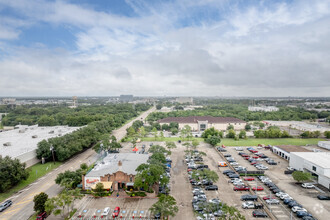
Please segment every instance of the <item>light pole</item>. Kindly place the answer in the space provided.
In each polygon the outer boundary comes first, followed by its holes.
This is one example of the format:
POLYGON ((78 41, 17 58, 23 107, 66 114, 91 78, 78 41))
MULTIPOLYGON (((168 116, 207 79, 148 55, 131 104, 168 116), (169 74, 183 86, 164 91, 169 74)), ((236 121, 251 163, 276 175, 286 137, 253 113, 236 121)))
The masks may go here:
POLYGON ((53 144, 52 146, 51 144, 50 149, 52 153, 53 161, 55 165, 54 149, 53 144))

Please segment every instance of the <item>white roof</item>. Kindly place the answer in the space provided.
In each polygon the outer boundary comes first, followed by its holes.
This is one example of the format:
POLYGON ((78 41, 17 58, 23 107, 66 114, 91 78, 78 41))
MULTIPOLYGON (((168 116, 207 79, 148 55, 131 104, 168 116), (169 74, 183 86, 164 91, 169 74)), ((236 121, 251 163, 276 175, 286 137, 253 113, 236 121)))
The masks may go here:
POLYGON ((86 177, 97 177, 104 176, 104 175, 116 173, 117 171, 121 171, 129 175, 131 174, 134 175, 138 172, 135 171, 140 164, 147 163, 149 156, 148 154, 126 153, 116 153, 114 154, 110 154, 107 156, 100 162, 87 174, 86 173, 86 177), (117 165, 120 160, 121 162, 121 166, 117 165))
POLYGON ((291 152, 291 155, 296 155, 303 158, 303 159, 312 163, 318 166, 326 169, 330 169, 330 153, 328 152, 291 152))
POLYGON ((26 126, 20 125, 22 126, 18 126, 17 125, 18 129, 11 130, 3 132, 0 132, 0 155, 5 156, 16 157, 20 155, 37 149, 37 145, 40 141, 54 137, 62 136, 66 134, 70 133, 80 128, 78 127, 59 126, 49 127, 39 127, 38 125, 30 126, 26 126), (8 145, 10 146, 3 146, 8 145))

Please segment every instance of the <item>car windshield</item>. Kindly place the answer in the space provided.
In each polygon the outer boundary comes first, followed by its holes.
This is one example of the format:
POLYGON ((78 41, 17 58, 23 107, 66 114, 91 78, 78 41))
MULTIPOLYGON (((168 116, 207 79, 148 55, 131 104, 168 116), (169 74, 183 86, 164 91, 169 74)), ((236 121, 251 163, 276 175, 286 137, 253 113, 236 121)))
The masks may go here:
POLYGON ((119 211, 117 210, 113 211, 116 213, 119 211))

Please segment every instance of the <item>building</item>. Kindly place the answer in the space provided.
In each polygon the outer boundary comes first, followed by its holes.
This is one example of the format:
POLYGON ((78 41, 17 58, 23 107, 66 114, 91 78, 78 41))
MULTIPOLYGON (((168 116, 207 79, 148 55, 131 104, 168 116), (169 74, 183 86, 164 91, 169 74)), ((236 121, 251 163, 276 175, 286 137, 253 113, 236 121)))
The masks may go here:
POLYGON ((236 118, 230 117, 224 117, 202 116, 190 116, 188 117, 170 117, 162 119, 158 121, 161 125, 166 124, 168 124, 172 122, 175 122, 179 124, 179 129, 182 129, 184 126, 189 125, 193 131, 201 132, 209 128, 213 127, 218 130, 222 130, 225 131, 229 125, 233 125, 235 130, 240 130, 245 128, 246 124, 246 122, 242 120, 236 118))
POLYGON ((325 149, 330 150, 330 141, 319 141, 318 144, 318 146, 325 149))
POLYGON ((283 145, 281 146, 273 146, 272 148, 272 152, 285 159, 288 160, 290 159, 290 153, 293 152, 311 152, 311 151, 300 146, 287 145, 283 145))
POLYGON ((177 99, 176 97, 176 102, 180 104, 187 104, 185 103, 193 104, 193 98, 191 97, 178 97, 177 99))
POLYGON ((30 126, 23 125, 19 125, 15 127, 17 129, 1 132, 0 133, 0 155, 4 157, 8 156, 19 159, 22 163, 26 163, 27 167, 35 164, 40 161, 36 158, 36 153, 37 145, 40 141, 55 137, 61 136, 72 132, 80 128, 78 127, 59 126, 49 127, 39 127, 38 125, 30 126))
POLYGON ((269 120, 265 121, 265 122, 272 126, 286 127, 291 128, 302 131, 311 131, 309 132, 319 131, 322 133, 326 131, 330 131, 330 128, 323 126, 323 125, 316 122, 317 123, 310 123, 299 121, 267 121, 269 120))
POLYGON ((274 106, 249 106, 248 109, 250 111, 257 111, 270 112, 277 111, 280 109, 274 106))
POLYGON ((103 183, 105 189, 118 190, 122 189, 125 187, 129 188, 134 186, 135 176, 137 174, 136 169, 140 164, 146 163, 149 157, 147 154, 125 153, 119 153, 117 154, 109 154, 88 173, 83 177, 83 189, 91 189, 95 188, 96 183, 101 182, 103 183))
POLYGON ((290 160, 289 165, 294 168, 301 171, 306 171, 312 173, 313 176, 315 176, 318 183, 323 186, 330 190, 330 153, 326 152, 292 152, 290 156, 290 160))

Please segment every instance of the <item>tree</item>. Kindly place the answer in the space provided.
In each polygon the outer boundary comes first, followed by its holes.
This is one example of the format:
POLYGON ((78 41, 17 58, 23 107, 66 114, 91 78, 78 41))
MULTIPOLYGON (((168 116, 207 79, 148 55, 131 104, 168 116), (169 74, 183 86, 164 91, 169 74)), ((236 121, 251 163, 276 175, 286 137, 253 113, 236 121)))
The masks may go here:
POLYGON ((162 146, 158 145, 153 145, 149 148, 149 152, 153 154, 158 153, 166 154, 171 153, 162 146))
POLYGON ((136 177, 135 175, 134 187, 138 188, 138 189, 142 188, 147 191, 150 192, 152 187, 156 184, 160 184, 163 185, 167 184, 170 180, 165 176, 161 176, 164 174, 165 170, 163 165, 158 162, 155 164, 142 164, 138 166, 136 170, 137 172, 136 177))
POLYGON ((199 144, 199 141, 197 139, 193 139, 192 144, 193 148, 196 149, 199 144))
POLYGON ((205 141, 209 136, 219 136, 221 138, 223 137, 223 133, 222 132, 217 130, 213 127, 212 128, 206 129, 202 134, 202 139, 203 137, 205 141))
POLYGON ((128 136, 133 137, 136 133, 135 129, 131 126, 131 127, 128 128, 127 131, 128 136))
POLYGON ((155 139, 156 140, 158 136, 158 132, 156 127, 155 126, 152 130, 152 133, 155 139))
POLYGON ((311 135, 309 131, 306 131, 304 132, 299 135, 303 138, 307 138, 311 137, 311 135))
POLYGON ((167 141, 166 144, 166 146, 170 152, 171 149, 177 148, 176 147, 175 143, 171 141, 167 141))
POLYGON ((184 141, 184 138, 188 138, 186 139, 190 140, 188 139, 192 137, 191 128, 189 125, 185 125, 184 128, 181 129, 181 133, 184 141))
POLYGON ((168 219, 169 215, 170 216, 174 217, 175 215, 178 211, 178 206, 176 205, 176 201, 173 197, 169 195, 167 196, 162 194, 159 198, 159 199, 155 204, 154 203, 150 209, 151 213, 155 215, 156 214, 160 213, 161 217, 161 219, 168 219))
POLYGON ((246 124, 245 129, 247 131, 251 130, 251 125, 250 124, 246 124))
POLYGON ((60 173, 58 174, 56 180, 55 178, 55 183, 59 185, 68 189, 73 189, 77 187, 77 185, 81 183, 82 179, 82 171, 83 170, 79 169, 75 171, 66 170, 64 173, 60 173))
POLYGON ((239 134, 239 138, 243 139, 246 138, 246 131, 242 130, 241 130, 239 134))
POLYGON ((162 106, 161 104, 157 104, 156 107, 157 110, 159 110, 163 107, 162 106))
POLYGON ((171 131, 172 135, 176 135, 179 131, 178 132, 178 128, 171 128, 171 131))
POLYGON ((82 163, 80 166, 80 169, 85 170, 89 169, 88 168, 88 165, 86 163, 82 163))
POLYGON ((318 138, 321 134, 321 132, 319 131, 315 131, 311 133, 312 138, 318 138))
POLYGON ((212 136, 208 137, 205 141, 214 147, 215 146, 221 142, 221 140, 219 136, 212 136))
POLYGON ((330 131, 325 131, 324 134, 324 136, 328 139, 330 139, 330 131))
POLYGON ((308 181, 311 180, 312 176, 311 173, 307 172, 299 171, 294 171, 292 174, 292 176, 294 179, 295 180, 298 182, 308 181))
POLYGON ((231 130, 228 130, 226 137, 229 138, 235 138, 236 134, 234 130, 233 129, 229 129, 231 130))
POLYGON ((144 126, 140 127, 139 131, 139 135, 141 138, 146 136, 147 133, 146 132, 144 127, 142 127, 144 126))
MULTIPOLYGON (((111 150, 116 150, 122 147, 120 143, 118 143, 116 138, 113 134, 110 138, 111 141, 109 146, 111 150)), ((133 139, 135 139, 134 137, 133 139)))
POLYGON ((41 213, 45 211, 45 204, 48 198, 48 195, 46 193, 42 192, 39 194, 34 196, 34 209, 37 213, 41 213))
POLYGON ((162 130, 160 133, 160 137, 162 141, 164 138, 164 134, 162 130))
POLYGON ((233 125, 229 125, 227 128, 227 130, 234 130, 234 126, 233 125))

